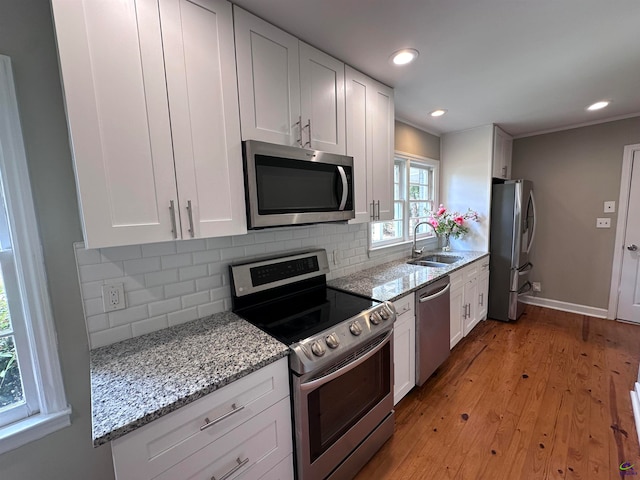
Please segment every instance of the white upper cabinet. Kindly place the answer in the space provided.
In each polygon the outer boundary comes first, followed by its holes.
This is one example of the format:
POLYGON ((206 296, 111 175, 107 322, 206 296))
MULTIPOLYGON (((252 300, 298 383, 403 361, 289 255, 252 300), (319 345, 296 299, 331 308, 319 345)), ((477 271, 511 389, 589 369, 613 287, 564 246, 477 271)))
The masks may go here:
POLYGON ((355 187, 355 203, 356 217, 350 223, 359 223, 377 220, 393 220, 393 176, 394 124, 394 105, 393 90, 385 86, 348 66, 345 69, 346 89, 346 114, 347 154, 354 157, 355 187))
POLYGON ((513 138, 498 127, 496 125, 494 128, 493 153, 493 171, 492 176, 496 178, 507 179, 511 179, 512 154, 513 138))
POLYGON ((53 10, 85 240, 88 248, 155 242, 192 236, 215 236, 246 232, 242 192, 238 193, 238 185, 242 185, 242 166, 235 76, 231 5, 221 0, 124 0, 117 2, 52 0, 53 10))
POLYGON ((293 145, 345 155, 345 117, 344 64, 257 17, 235 6, 234 15, 242 139, 251 139, 286 145, 293 145))

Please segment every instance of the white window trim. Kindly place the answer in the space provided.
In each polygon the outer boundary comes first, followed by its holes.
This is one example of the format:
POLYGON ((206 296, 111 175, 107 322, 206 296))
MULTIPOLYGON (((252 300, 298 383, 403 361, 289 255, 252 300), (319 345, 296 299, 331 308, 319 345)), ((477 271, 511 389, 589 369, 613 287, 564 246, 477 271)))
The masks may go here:
MULTIPOLYGON (((430 158, 397 150, 394 153, 393 161, 395 166, 395 159, 400 158, 405 159, 426 165, 433 168, 433 176, 435 181, 433 185, 433 191, 434 205, 439 205, 440 172, 439 173, 440 161, 430 158)), ((372 243, 371 224, 369 224, 368 233, 368 237, 369 251, 375 251, 403 245, 408 245, 413 243, 413 232, 407 231, 403 238, 396 240, 379 241, 375 245, 372 243)), ((431 241, 435 249, 437 246, 438 238, 432 230, 428 233, 419 234, 417 238, 417 242, 423 241, 427 242, 431 241)), ((405 218, 409 219, 409 199, 405 199, 404 212, 405 218)), ((395 195, 391 202, 395 204, 395 195)))
POLYGON ((58 354, 56 333, 47 288, 46 274, 37 225, 16 98, 10 58, 0 54, 0 172, 3 178, 12 180, 5 184, 5 198, 10 215, 10 227, 19 241, 13 246, 18 264, 24 295, 23 304, 29 320, 25 322, 31 350, 39 408, 39 413, 0 428, 0 454, 70 425, 71 408, 67 404, 58 354))

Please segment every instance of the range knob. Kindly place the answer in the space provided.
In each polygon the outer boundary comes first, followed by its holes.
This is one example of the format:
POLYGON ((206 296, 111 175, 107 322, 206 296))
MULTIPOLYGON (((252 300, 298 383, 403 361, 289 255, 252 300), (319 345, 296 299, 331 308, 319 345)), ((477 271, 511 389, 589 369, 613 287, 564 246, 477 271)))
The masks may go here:
POLYGON ((381 314, 382 320, 384 320, 385 321, 389 319, 390 315, 386 308, 382 308, 380 311, 380 316, 381 314))
POLYGON ((334 349, 338 347, 340 343, 339 338, 336 333, 332 333, 326 337, 326 343, 330 348, 334 349))
POLYGON ((370 318, 369 318, 371 323, 375 325, 378 325, 381 321, 382 319, 380 315, 376 310, 375 312, 371 313, 370 318))
POLYGON ((311 343, 311 350, 314 355, 320 357, 324 355, 326 351, 325 347, 318 341, 316 340, 311 343))
POLYGON ((357 320, 350 324, 349 329, 352 334, 356 336, 359 336, 362 332, 362 328, 359 322, 357 320))

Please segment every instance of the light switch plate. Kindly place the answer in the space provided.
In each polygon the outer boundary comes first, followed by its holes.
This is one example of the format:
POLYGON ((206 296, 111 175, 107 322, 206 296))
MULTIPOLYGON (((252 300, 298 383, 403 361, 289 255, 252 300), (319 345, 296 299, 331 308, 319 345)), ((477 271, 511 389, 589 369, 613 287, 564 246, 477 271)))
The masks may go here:
POLYGON ((615 211, 615 201, 605 201, 604 204, 604 213, 614 213, 615 211))
POLYGON ((611 219, 609 218, 597 218, 596 227, 597 228, 610 228, 611 224, 611 219))

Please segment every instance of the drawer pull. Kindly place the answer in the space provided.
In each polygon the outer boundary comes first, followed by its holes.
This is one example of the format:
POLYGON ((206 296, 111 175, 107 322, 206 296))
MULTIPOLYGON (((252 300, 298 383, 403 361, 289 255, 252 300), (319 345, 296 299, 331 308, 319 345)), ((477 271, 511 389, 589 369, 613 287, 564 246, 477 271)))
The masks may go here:
POLYGON ((231 405, 232 410, 215 419, 212 422, 207 416, 205 419, 205 424, 199 427, 201 432, 208 428, 214 425, 236 413, 240 411, 246 407, 243 405, 237 408, 235 403, 231 405))
POLYGON ((218 479, 214 476, 211 477, 211 480, 226 480, 241 468, 246 465, 249 461, 248 457, 243 460, 241 460, 239 456, 236 460, 237 464, 236 466, 235 466, 228 472, 218 479))

